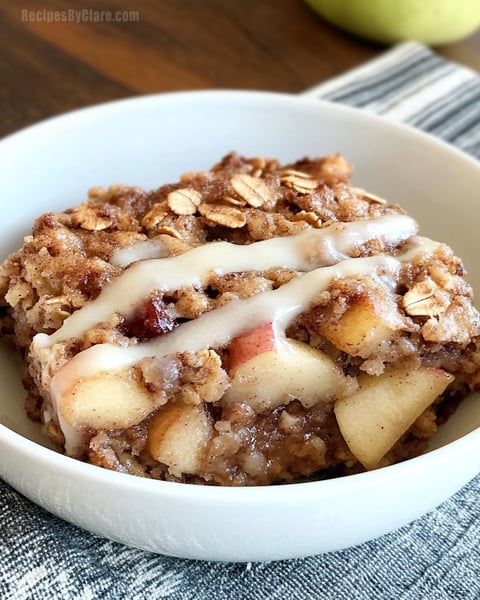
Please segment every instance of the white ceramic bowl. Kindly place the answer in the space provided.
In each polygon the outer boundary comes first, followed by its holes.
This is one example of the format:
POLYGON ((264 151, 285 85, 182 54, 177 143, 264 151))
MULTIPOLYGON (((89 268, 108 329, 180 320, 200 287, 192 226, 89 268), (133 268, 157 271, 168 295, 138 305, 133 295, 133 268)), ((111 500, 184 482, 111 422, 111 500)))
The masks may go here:
MULTIPOLYGON (((107 104, 58 117, 25 130, 0 142, 0 180, 2 184, 2 228, 0 260, 20 245, 34 218, 42 212, 66 208, 84 200, 87 187, 123 183, 152 188, 178 177, 183 171, 207 169, 228 151, 277 157, 287 162, 302 156, 341 152, 356 165, 355 183, 402 205, 419 221, 425 234, 446 241, 465 259, 471 283, 480 291, 480 269, 475 269, 478 252, 478 190, 480 186, 480 164, 446 145, 413 130, 337 105, 278 94, 243 92, 197 92, 143 97, 107 104)), ((69 459, 49 449, 37 425, 29 422, 23 412, 19 363, 6 346, 0 353, 1 398, 0 403, 0 474, 15 488, 51 512, 94 533, 131 545, 174 556, 233 561, 269 560, 298 557, 343 548, 369 540, 405 524, 441 503, 480 472, 480 405, 473 395, 435 437, 431 452, 400 464, 372 472, 327 481, 242 489, 206 487, 154 481, 111 472, 69 459)))

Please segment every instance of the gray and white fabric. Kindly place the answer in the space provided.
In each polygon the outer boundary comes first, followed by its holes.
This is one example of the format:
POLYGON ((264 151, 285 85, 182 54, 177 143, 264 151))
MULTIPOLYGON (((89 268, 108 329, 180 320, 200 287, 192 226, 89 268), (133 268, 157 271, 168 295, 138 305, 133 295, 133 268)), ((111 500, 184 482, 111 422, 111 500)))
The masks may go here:
POLYGON ((480 159, 480 75, 467 68, 445 60, 426 47, 414 42, 407 42, 396 47, 379 58, 308 90, 302 95, 330 100, 363 109, 421 129, 441 138, 480 159))
MULTIPOLYGON (((338 600, 420 600, 480 599, 480 476, 435 511, 391 534, 351 549, 304 559, 266 563, 230 564, 184 560, 151 554, 96 537, 52 516, 23 497, 4 483, 0 482, 0 596, 1 600, 76 599, 147 599, 166 598, 171 600, 218 599, 299 599, 314 598, 338 600)), ((439 136, 480 159, 480 76, 467 69, 446 61, 420 44, 408 43, 396 47, 370 63, 307 91, 306 95, 348 104, 410 124, 439 136)))

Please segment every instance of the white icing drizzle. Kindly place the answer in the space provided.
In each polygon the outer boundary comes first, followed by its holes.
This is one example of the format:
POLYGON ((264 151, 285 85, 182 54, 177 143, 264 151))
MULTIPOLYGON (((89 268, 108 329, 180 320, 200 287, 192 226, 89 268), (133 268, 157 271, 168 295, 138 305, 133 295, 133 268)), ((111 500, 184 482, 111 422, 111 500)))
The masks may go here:
MULTIPOLYGON (((334 264, 347 258, 356 247, 373 239, 383 239, 394 247, 417 232, 416 222, 408 216, 393 214, 374 219, 347 223, 337 223, 322 229, 306 229, 296 235, 266 240, 246 245, 237 245, 226 242, 217 242, 203 245, 173 257, 142 260, 152 249, 145 250, 144 241, 139 244, 136 261, 104 288, 96 300, 88 303, 65 320, 61 328, 51 335, 37 334, 34 343, 46 347, 69 338, 78 337, 100 322, 105 322, 116 312, 128 317, 143 298, 149 297, 153 290, 166 291, 178 289, 187 286, 201 286, 213 273, 218 275, 252 270, 259 271, 280 266, 305 271, 334 264)), ((128 259, 135 255, 135 244, 128 259)))
POLYGON ((374 219, 350 223, 337 223, 319 230, 309 228, 294 236, 275 238, 247 245, 237 245, 226 242, 205 244, 177 256, 159 258, 165 251, 163 245, 147 240, 117 252, 112 261, 120 266, 130 264, 121 274, 104 288, 98 298, 71 315, 53 335, 37 334, 32 343, 40 348, 48 348, 68 338, 80 336, 98 323, 105 321, 118 311, 128 317, 142 299, 149 296, 154 290, 167 291, 187 286, 202 286, 211 275, 245 271, 259 271, 278 266, 295 269, 300 275, 279 288, 232 302, 181 325, 172 332, 144 342, 125 347, 108 344, 98 344, 76 355, 55 374, 51 382, 51 399, 63 434, 67 453, 74 455, 81 447, 83 435, 63 419, 62 402, 79 382, 103 371, 120 371, 130 367, 145 357, 161 357, 172 353, 227 346, 231 339, 246 329, 271 320, 277 330, 284 330, 292 320, 307 309, 319 293, 327 289, 332 279, 366 275, 380 281, 390 293, 395 289, 398 272, 401 266, 435 250, 439 244, 425 238, 416 237, 417 225, 410 217, 393 214, 374 219), (348 258, 356 248, 372 239, 382 239, 392 249, 408 239, 406 250, 398 256, 376 256, 365 258, 348 258))
POLYGON ((162 240, 154 239, 152 240, 144 240, 119 249, 114 252, 109 262, 113 265, 124 268, 135 262, 148 259, 163 258, 168 256, 168 248, 162 240))
MULTIPOLYGON (((382 268, 390 275, 397 273, 401 263, 397 258, 380 256, 366 258, 350 259, 339 262, 337 265, 317 269, 301 275, 275 290, 271 290, 245 299, 238 299, 183 324, 174 331, 128 347, 122 347, 111 344, 98 344, 78 354, 61 369, 61 375, 58 379, 63 380, 67 369, 70 375, 65 379, 75 381, 83 377, 89 377, 98 371, 123 369, 134 364, 143 358, 150 356, 160 357, 177 352, 196 351, 205 348, 226 346, 231 339, 247 328, 252 328, 267 321, 272 321, 280 328, 285 328, 289 322, 306 309, 316 295, 328 288, 330 281, 335 278, 363 275, 372 275, 382 268)), ((54 385, 59 384, 54 376, 54 385)))
POLYGON ((215 310, 203 314, 196 319, 183 324, 172 332, 129 347, 121 347, 110 344, 95 345, 77 355, 62 367, 52 379, 51 388, 52 400, 56 409, 60 425, 65 436, 66 451, 74 454, 81 440, 79 434, 61 416, 62 399, 80 381, 102 371, 114 371, 129 368, 143 358, 152 356, 160 357, 177 352, 194 351, 206 348, 227 346, 231 339, 246 329, 271 320, 277 329, 285 329, 292 320, 307 309, 318 294, 328 288, 332 279, 360 276, 371 276, 384 283, 387 288, 391 288, 391 279, 396 277, 401 266, 433 252, 440 244, 426 238, 413 237, 409 249, 397 256, 379 256, 343 260, 335 265, 316 269, 300 275, 278 289, 265 292, 246 299, 234 301, 215 310))
POLYGON ((74 366, 73 362, 82 360, 82 367, 78 372, 79 376, 87 377, 98 371, 122 369, 133 364, 148 356, 164 356, 175 352, 196 351, 205 348, 226 346, 232 338, 248 328, 252 328, 268 321, 273 321, 280 328, 285 329, 294 318, 307 309, 317 295, 327 289, 332 279, 360 276, 374 276, 389 287, 391 277, 395 277, 402 265, 434 250, 439 244, 426 238, 416 238, 415 246, 396 257, 388 256, 348 259, 329 267, 319 268, 299 276, 277 289, 268 291, 245 299, 238 299, 183 324, 174 331, 128 347, 122 347, 111 344, 98 344, 76 355, 68 364, 74 366))

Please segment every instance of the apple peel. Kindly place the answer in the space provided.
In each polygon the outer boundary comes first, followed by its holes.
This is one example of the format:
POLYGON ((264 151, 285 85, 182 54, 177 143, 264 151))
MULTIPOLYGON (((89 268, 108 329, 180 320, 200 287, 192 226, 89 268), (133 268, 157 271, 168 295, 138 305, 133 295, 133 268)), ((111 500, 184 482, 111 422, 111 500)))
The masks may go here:
POLYGON ((225 392, 224 400, 229 403, 246 402, 257 412, 262 412, 296 400, 300 401, 305 408, 309 408, 323 400, 332 399, 344 385, 345 378, 339 367, 326 354, 299 341, 287 339, 283 332, 278 331, 273 323, 269 322, 249 330, 244 334, 233 339, 230 346, 230 365, 231 387, 225 392))

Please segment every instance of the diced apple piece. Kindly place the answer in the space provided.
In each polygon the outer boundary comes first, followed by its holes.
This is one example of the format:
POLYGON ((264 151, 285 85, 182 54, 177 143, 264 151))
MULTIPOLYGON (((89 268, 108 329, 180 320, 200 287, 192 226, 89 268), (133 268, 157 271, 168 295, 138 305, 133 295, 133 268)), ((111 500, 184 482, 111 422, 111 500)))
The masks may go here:
POLYGON ((360 389, 351 395, 338 400, 335 405, 335 413, 340 430, 352 453, 368 469, 373 469, 422 413, 446 388, 453 380, 453 376, 442 370, 434 368, 424 367, 414 370, 389 368, 380 376, 359 376, 360 389))
MULTIPOLYGON (((324 398, 335 396, 344 380, 342 372, 329 357, 320 351, 300 342, 284 338, 275 340, 274 349, 257 353, 259 345, 254 345, 249 359, 235 365, 230 387, 223 396, 226 402, 247 402, 257 413, 297 399, 307 408, 312 406, 324 398)), ((266 343, 262 348, 270 348, 266 343)), ((246 349, 242 356, 248 355, 246 349)))
POLYGON ((394 335, 395 331, 404 325, 393 295, 381 288, 377 290, 373 287, 366 294, 358 297, 354 302, 350 303, 341 317, 338 321, 328 320, 322 326, 321 333, 339 349, 351 355, 366 357, 372 353, 382 341, 390 339, 394 335))
POLYGON ((353 305, 347 309, 340 320, 325 333, 325 337, 331 341, 338 349, 355 356, 361 352, 367 354, 371 348, 376 347, 382 340, 391 338, 392 330, 388 324, 380 320, 372 308, 367 303, 353 305))
POLYGON ((94 376, 77 380, 73 386, 63 394, 60 410, 64 420, 72 427, 87 426, 96 429, 121 429, 130 427, 142 421, 153 410, 153 399, 152 394, 133 378, 129 378, 127 374, 123 374, 116 372, 100 372, 94 376))
POLYGON ((212 431, 211 421, 204 409, 203 405, 189 405, 178 403, 170 403, 163 407, 155 416, 150 426, 148 436, 148 447, 153 457, 158 461, 168 465, 170 472, 174 475, 179 477, 183 474, 193 474, 198 471, 203 453, 212 431))
POLYGON ((272 322, 267 322, 248 330, 233 339, 230 344, 229 349, 230 356, 229 363, 229 370, 231 374, 242 364, 246 362, 255 356, 266 352, 275 350, 276 344, 276 334, 272 322))

